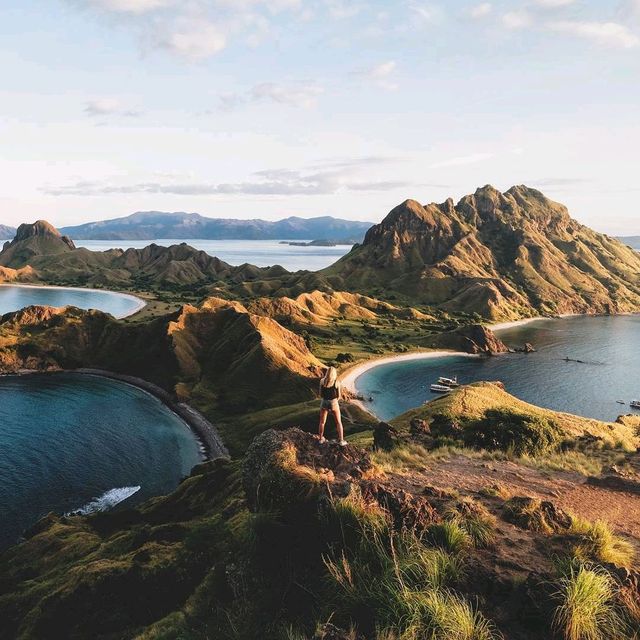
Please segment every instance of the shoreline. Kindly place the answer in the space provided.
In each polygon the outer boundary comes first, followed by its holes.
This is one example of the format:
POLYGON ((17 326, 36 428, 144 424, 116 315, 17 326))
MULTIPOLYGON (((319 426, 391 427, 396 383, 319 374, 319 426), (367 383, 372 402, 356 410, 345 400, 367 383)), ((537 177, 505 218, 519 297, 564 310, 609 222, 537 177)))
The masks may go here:
POLYGON ((479 358, 481 355, 462 352, 440 350, 435 351, 423 351, 372 359, 359 363, 348 369, 339 378, 341 383, 344 388, 352 393, 357 394, 358 392, 356 384, 357 379, 366 372, 376 367, 397 362, 415 360, 441 358, 451 356, 474 358, 479 358))
MULTIPOLYGON (((108 289, 102 289, 90 287, 78 287, 66 286, 46 285, 22 283, 2 282, 0 286, 25 288, 30 289, 49 289, 85 292, 103 293, 103 294, 122 297, 135 301, 137 306, 133 310, 122 315, 113 315, 117 319, 121 319, 129 317, 139 312, 147 306, 147 302, 142 298, 133 294, 116 291, 108 289)), ((74 306, 72 305, 62 305, 65 306, 74 306)))
POLYGON ((193 434, 200 446, 204 462, 222 458, 229 458, 229 454, 215 426, 210 422, 196 409, 185 403, 177 402, 170 393, 158 386, 141 378, 99 369, 87 368, 65 369, 48 371, 32 370, 23 370, 12 373, 0 374, 0 378, 6 376, 19 376, 39 374, 51 375, 58 373, 67 373, 96 376, 118 381, 136 388, 154 397, 164 404, 169 410, 181 419, 193 434))

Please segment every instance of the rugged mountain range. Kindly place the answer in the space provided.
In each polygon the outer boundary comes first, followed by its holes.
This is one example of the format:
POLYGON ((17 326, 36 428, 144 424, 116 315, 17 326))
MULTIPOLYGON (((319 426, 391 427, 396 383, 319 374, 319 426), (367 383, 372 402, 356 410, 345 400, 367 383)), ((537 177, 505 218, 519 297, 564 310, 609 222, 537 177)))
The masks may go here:
POLYGON ((488 185, 463 198, 456 204, 450 199, 443 203, 423 205, 410 199, 391 211, 383 221, 368 231, 363 243, 320 274, 339 279, 334 286, 360 291, 395 292, 424 303, 433 304, 449 310, 475 312, 489 318, 514 318, 537 314, 610 313, 640 310, 640 254, 616 240, 587 228, 571 218, 565 207, 548 199, 539 191, 518 185, 503 193, 488 185))
POLYGON ((168 238, 175 239, 249 239, 253 240, 276 239, 307 240, 319 239, 337 241, 359 242, 372 223, 339 219, 328 216, 307 219, 298 217, 291 217, 277 221, 267 221, 258 219, 244 220, 205 217, 196 213, 146 211, 133 214, 125 217, 62 228, 61 232, 75 239, 92 240, 131 240, 168 238))
POLYGON ((6 225, 0 224, 0 240, 4 240, 11 239, 15 236, 16 230, 15 228, 6 225))

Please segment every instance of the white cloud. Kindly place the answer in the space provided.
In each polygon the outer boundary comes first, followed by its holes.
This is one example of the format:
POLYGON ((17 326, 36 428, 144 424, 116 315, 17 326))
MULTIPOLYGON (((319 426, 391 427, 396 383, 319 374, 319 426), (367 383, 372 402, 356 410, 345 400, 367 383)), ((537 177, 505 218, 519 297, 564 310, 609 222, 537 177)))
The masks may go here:
POLYGON ((493 158, 495 154, 489 153, 476 153, 470 155, 455 157, 434 163, 428 167, 432 169, 462 166, 478 163, 493 158))
POLYGON ((304 108, 310 108, 316 105, 318 97, 323 93, 322 87, 315 85, 287 86, 275 83, 262 83, 253 87, 251 91, 251 95, 254 101, 269 100, 277 103, 304 108))
POLYGON ((435 24, 439 23, 443 20, 444 14, 442 8, 439 6, 431 3, 419 2, 411 2, 409 5, 410 10, 424 22, 435 24))
POLYGON ((506 12, 502 17, 502 23, 505 28, 512 30, 522 29, 532 25, 533 22, 530 14, 524 10, 506 12))
POLYGON ((142 14, 156 10, 174 4, 175 0, 90 0, 91 4, 99 8, 109 11, 120 13, 142 14))
POLYGON ((345 19, 353 17, 361 12, 363 8, 362 3, 344 0, 325 0, 326 7, 330 16, 335 19, 345 19))
POLYGON ((486 17, 492 13, 493 7, 491 3, 487 2, 484 2, 471 7, 467 10, 467 14, 470 18, 475 19, 480 19, 486 17))
POLYGON ((140 115, 140 112, 124 107, 120 101, 114 98, 103 98, 88 100, 85 105, 84 112, 91 117, 118 116, 136 117, 140 115))
POLYGON ((181 57, 192 60, 200 60, 212 56, 225 48, 227 41, 225 33, 215 24, 206 19, 192 18, 183 18, 171 24, 170 30, 161 30, 156 36, 157 46, 167 50, 181 57))
POLYGON ((592 22, 570 21, 557 21, 547 24, 548 28, 554 31, 571 35, 589 40, 597 44, 615 48, 630 49, 637 48, 640 44, 640 36, 631 31, 627 26, 613 22, 592 22))
POLYGON ((324 93, 324 88, 317 84, 286 85, 270 82, 265 82, 256 85, 244 93, 232 93, 222 94, 219 98, 221 108, 226 111, 234 110, 244 104, 264 102, 271 102, 295 107, 308 109, 316 106, 318 98, 324 93))
POLYGON ((535 4, 543 8, 547 8, 551 9, 562 8, 570 5, 575 4, 576 0, 535 0, 535 4))
POLYGON ((392 81, 392 77, 397 68, 397 64, 394 60, 389 60, 363 70, 354 71, 351 75, 364 78, 378 87, 392 92, 398 88, 398 84, 392 81))
POLYGON ((251 195, 267 196, 272 195, 286 196, 301 195, 324 195, 333 194, 343 191, 389 191, 408 187, 408 183, 402 181, 378 180, 363 181, 351 179, 351 169, 311 173, 287 169, 260 171, 254 174, 254 179, 236 183, 180 182, 145 182, 130 184, 109 184, 87 181, 80 181, 70 185, 59 187, 48 187, 41 190, 46 194, 56 196, 96 196, 134 194, 167 194, 185 196, 251 195))

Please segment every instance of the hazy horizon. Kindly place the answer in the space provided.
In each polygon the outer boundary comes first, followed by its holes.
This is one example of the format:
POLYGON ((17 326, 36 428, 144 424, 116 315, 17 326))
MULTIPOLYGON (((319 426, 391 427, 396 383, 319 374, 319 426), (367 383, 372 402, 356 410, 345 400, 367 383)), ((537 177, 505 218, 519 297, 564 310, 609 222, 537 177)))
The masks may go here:
POLYGON ((119 217, 141 210, 198 212, 208 217, 280 219, 323 215, 376 222, 408 196, 424 203, 458 198, 489 182, 501 190, 524 182, 565 205, 579 222, 612 235, 640 234, 640 207, 635 206, 640 144, 637 110, 640 94, 640 0, 496 0, 492 1, 366 0, 53 0, 45 7, 36 0, 7 0, 3 5, 0 35, 2 176, 0 224, 12 225, 43 218, 60 227, 119 217))

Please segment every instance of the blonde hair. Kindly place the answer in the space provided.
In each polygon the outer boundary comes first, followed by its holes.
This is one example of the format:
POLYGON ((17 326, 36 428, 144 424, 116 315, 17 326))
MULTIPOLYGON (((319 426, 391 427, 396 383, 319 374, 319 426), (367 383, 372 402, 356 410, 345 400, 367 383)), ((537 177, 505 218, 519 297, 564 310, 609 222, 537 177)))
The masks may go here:
POLYGON ((337 378, 337 371, 335 367, 328 367, 321 381, 321 385, 326 388, 328 388, 336 386, 337 378))

